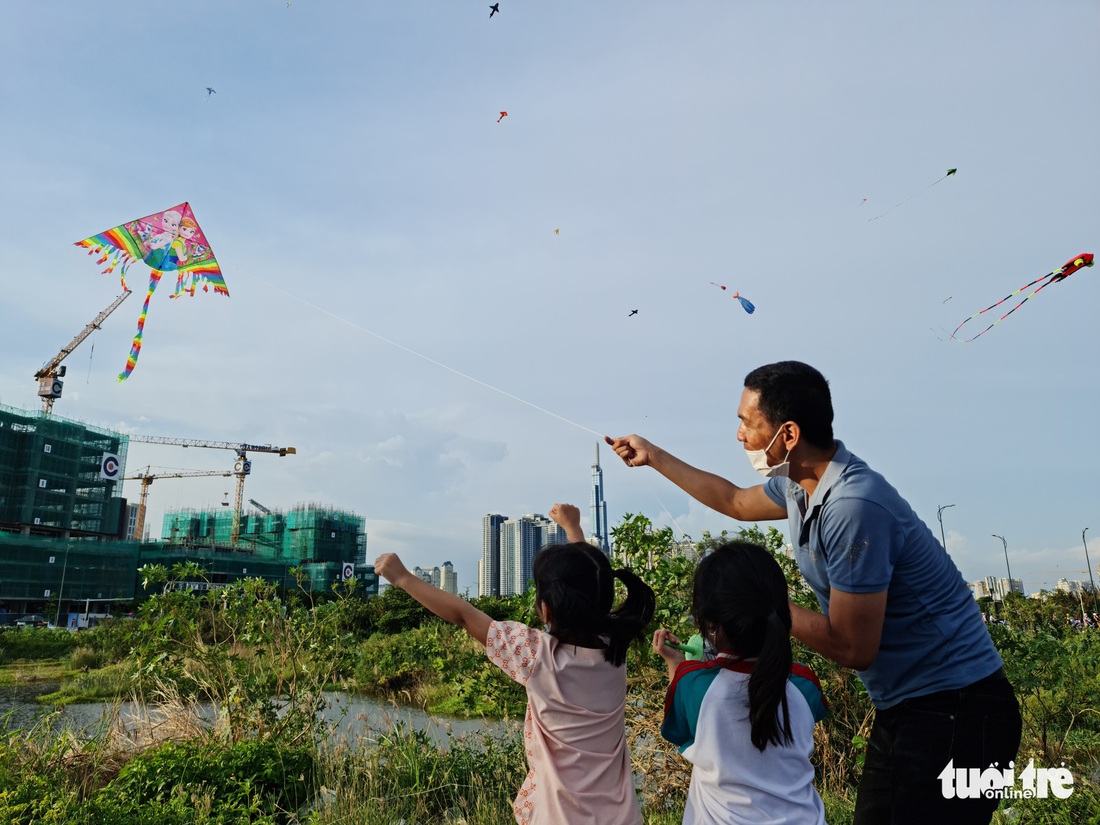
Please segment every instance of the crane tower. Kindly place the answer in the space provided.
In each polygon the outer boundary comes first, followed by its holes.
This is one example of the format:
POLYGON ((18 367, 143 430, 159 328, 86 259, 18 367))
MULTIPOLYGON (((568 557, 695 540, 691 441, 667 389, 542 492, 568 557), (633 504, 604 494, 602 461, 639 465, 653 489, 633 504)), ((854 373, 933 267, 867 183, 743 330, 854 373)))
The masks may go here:
POLYGON ((296 454, 296 447, 278 447, 267 445, 213 441, 194 439, 184 439, 136 435, 130 435, 129 440, 133 442, 179 446, 224 449, 232 450, 238 455, 231 474, 236 477, 236 492, 231 535, 231 543, 235 548, 238 543, 240 531, 240 519, 242 511, 244 480, 251 471, 251 462, 247 456, 248 452, 274 453, 282 456, 296 454))

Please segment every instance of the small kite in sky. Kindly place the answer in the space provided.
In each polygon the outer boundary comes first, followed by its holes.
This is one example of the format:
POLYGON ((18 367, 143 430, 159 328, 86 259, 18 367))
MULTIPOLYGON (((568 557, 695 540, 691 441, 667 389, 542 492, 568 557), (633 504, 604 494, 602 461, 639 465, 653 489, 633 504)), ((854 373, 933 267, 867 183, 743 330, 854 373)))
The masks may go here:
POLYGON ((555 235, 559 235, 560 233, 560 228, 555 228, 554 233, 555 235))
POLYGON ((210 87, 206 87, 206 90, 208 94, 208 99, 211 94, 216 94, 216 90, 210 87))
POLYGON ((494 15, 500 11, 499 7, 499 3, 490 5, 491 12, 489 16, 490 20, 494 15))
POLYGON ((964 320, 950 335, 950 339, 968 343, 987 332, 995 325, 1006 318, 1033 296, 1050 284, 1063 280, 1081 268, 1094 266, 1094 255, 1090 253, 1083 253, 1070 260, 1060 267, 1026 284, 995 303, 964 320), (969 339, 961 339, 956 336, 962 327, 971 320, 998 306, 1024 290, 1041 282, 1041 284, 1007 312, 992 323, 988 327, 969 339))
POLYGON ((639 310, 637 309, 633 309, 628 315, 628 317, 638 314, 639 310))
POLYGON ((177 276, 175 291, 170 297, 175 298, 185 294, 192 296, 199 285, 205 293, 212 287, 216 294, 229 295, 222 273, 206 238, 197 223, 188 202, 184 202, 161 212, 131 221, 75 243, 89 250, 88 254, 102 254, 96 264, 109 263, 102 273, 109 274, 119 267, 122 289, 128 290, 125 275, 128 267, 137 260, 142 260, 151 268, 148 290, 138 321, 137 330, 124 371, 119 376, 119 381, 125 380, 132 373, 141 350, 144 327, 152 295, 165 272, 174 272, 177 276))
MULTIPOLYGON (((732 297, 738 300, 746 312, 746 313, 751 314, 755 311, 755 306, 747 299, 739 295, 739 292, 735 292, 732 297)), ((710 282, 711 284, 716 286, 725 291, 728 287, 714 282, 710 282)))
POLYGON ((949 177, 956 174, 958 168, 951 168, 946 170, 946 174, 928 186, 895 205, 881 214, 869 219, 868 222, 876 220, 884 216, 890 212, 911 200, 949 177))
POLYGON ((508 115, 508 111, 501 111, 497 123, 501 122, 502 119, 508 115))
POLYGON ((755 306, 747 299, 739 295, 739 292, 735 292, 732 297, 736 299, 740 302, 746 313, 751 314, 755 311, 755 306))

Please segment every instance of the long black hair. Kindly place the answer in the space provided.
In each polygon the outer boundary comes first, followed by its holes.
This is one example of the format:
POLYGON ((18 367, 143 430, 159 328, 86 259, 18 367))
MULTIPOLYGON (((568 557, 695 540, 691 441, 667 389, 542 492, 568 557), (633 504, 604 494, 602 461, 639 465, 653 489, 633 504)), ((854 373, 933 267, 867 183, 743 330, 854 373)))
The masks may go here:
POLYGON ((786 687, 792 663, 790 636, 791 622, 787 583, 781 568, 771 553, 760 545, 743 541, 730 541, 719 545, 699 563, 694 576, 693 607, 696 620, 704 636, 717 629, 721 649, 726 648, 741 659, 757 658, 749 682, 749 710, 752 744, 762 752, 770 742, 778 745, 792 742, 786 687))
POLYGON ((642 637, 655 609, 655 597, 651 588, 632 572, 626 569, 613 570, 607 557, 601 550, 585 542, 576 542, 568 544, 548 545, 536 554, 533 566, 536 601, 544 602, 550 613, 551 634, 563 641, 591 647, 601 647, 606 636, 605 660, 619 667, 625 662, 626 652, 631 642, 642 637), (627 588, 626 600, 614 610, 614 579, 620 580, 627 588))

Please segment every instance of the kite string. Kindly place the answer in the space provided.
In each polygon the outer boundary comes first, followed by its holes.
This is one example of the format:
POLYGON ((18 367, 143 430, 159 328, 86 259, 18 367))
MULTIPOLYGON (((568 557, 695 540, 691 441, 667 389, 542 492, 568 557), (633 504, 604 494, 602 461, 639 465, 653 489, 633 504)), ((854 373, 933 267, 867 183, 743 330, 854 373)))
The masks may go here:
POLYGON ((657 495, 651 491, 651 493, 662 509, 669 517, 677 529, 680 533, 682 538, 689 538, 688 534, 681 528, 678 522, 669 509, 657 495))
POLYGON ((949 177, 951 173, 948 173, 933 183, 910 196, 910 197, 895 205, 881 214, 869 219, 868 222, 876 220, 884 216, 904 204, 907 203, 916 197, 949 177))
POLYGON ((386 343, 459 376, 564 422, 603 439, 604 435, 585 426, 472 376, 390 339, 368 329, 269 282, 265 281, 270 286, 288 296, 327 315, 332 318, 368 334, 386 343))

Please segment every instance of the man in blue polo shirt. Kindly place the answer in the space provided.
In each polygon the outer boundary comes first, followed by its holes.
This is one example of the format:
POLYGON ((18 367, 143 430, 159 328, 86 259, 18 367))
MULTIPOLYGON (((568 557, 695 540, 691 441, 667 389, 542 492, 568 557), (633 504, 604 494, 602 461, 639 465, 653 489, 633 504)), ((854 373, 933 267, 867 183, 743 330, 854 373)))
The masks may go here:
POLYGON ((827 381, 817 370, 801 362, 787 361, 761 367, 748 374, 738 410, 738 436, 754 469, 769 479, 765 484, 744 488, 692 466, 636 435, 607 440, 628 466, 650 466, 705 505, 740 521, 787 519, 797 564, 821 605, 821 613, 792 605, 792 634, 814 650, 858 672, 877 710, 856 803, 855 823, 989 823, 998 799, 946 799, 940 775, 951 761, 954 768, 1006 767, 1015 757, 1022 732, 1019 707, 976 604, 959 571, 932 533, 891 485, 833 437, 831 398, 827 381))

